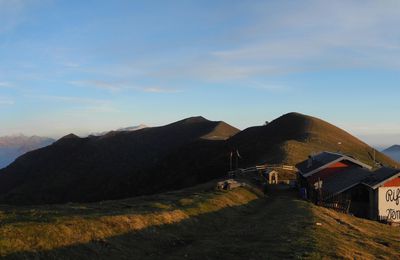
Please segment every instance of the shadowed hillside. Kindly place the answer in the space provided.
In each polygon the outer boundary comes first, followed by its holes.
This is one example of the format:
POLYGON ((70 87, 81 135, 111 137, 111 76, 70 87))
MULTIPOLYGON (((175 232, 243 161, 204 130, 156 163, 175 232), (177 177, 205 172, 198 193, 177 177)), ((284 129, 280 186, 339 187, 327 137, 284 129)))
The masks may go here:
MULTIPOLYGON (((242 157, 239 162, 239 167, 246 167, 264 163, 281 163, 293 165, 307 158, 310 154, 325 151, 342 152, 355 157, 372 166, 374 154, 373 149, 348 133, 320 119, 296 113, 289 113, 264 126, 252 127, 241 132, 227 123, 209 121, 201 117, 193 117, 160 127, 147 128, 131 132, 110 132, 104 136, 80 138, 72 134, 65 136, 50 146, 27 154, 5 169, 0 171, 0 202, 13 204, 52 203, 94 201, 150 194, 196 185, 226 175, 229 168, 229 155, 232 150, 238 149, 242 157)), ((376 151, 375 156, 377 162, 391 166, 398 165, 393 160, 376 151)), ((286 177, 295 178, 294 172, 289 172, 286 177)))
POLYGON ((72 134, 65 136, 50 146, 27 154, 21 157, 14 163, 0 172, 0 191, 3 202, 28 204, 33 203, 60 203, 72 201, 94 201, 108 199, 119 198, 152 193, 179 188, 183 185, 189 186, 200 182, 193 172, 208 169, 208 173, 223 172, 227 169, 221 169, 219 165, 210 165, 212 153, 207 152, 224 150, 225 140, 239 131, 235 128, 222 122, 213 122, 200 117, 193 117, 160 127, 147 128, 131 132, 111 132, 103 136, 82 138, 72 134), (180 154, 189 148, 197 147, 196 153, 201 153, 202 162, 197 169, 191 161, 179 160, 180 154), (180 182, 164 173, 165 169, 174 173, 180 182), (176 155, 177 162, 173 164, 169 163, 171 155, 176 155))

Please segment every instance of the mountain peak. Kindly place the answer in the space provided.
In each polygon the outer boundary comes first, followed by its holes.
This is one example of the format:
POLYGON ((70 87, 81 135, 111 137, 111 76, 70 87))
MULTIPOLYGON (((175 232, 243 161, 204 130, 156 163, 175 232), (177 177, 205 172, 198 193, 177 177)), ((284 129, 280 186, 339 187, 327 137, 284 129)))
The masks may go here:
POLYGON ((400 162, 400 145, 394 145, 384 150, 383 153, 387 155, 393 159, 399 162, 400 162))
POLYGON ((71 133, 67 135, 66 135, 59 140, 64 139, 79 139, 80 137, 72 133, 71 133))
POLYGON ((197 123, 208 122, 210 121, 205 118, 201 116, 193 116, 195 117, 190 117, 182 120, 181 122, 186 123, 197 123))
POLYGON ((223 121, 219 121, 221 122, 218 122, 212 131, 211 131, 206 135, 202 136, 202 139, 211 140, 226 140, 238 133, 240 130, 228 124, 223 121))
POLYGON ((82 139, 78 136, 72 133, 69 134, 62 137, 53 144, 66 144, 71 142, 72 140, 72 143, 75 143, 74 140, 78 140, 82 139))
POLYGON ((321 120, 320 119, 307 115, 296 112, 291 112, 281 116, 275 120, 273 121, 284 121, 282 120, 297 122, 308 122, 317 120, 321 120))
POLYGON ((393 145, 388 148, 383 151, 385 152, 399 152, 400 150, 400 145, 393 145))

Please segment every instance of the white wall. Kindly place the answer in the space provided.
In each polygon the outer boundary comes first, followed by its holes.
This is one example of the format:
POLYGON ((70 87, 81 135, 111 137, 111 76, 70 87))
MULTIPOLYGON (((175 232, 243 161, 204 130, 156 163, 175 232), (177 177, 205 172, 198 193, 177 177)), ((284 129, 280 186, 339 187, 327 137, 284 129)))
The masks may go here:
POLYGON ((383 216, 388 218, 388 221, 396 222, 400 222, 400 187, 380 187, 378 190, 378 212, 379 216, 383 216))

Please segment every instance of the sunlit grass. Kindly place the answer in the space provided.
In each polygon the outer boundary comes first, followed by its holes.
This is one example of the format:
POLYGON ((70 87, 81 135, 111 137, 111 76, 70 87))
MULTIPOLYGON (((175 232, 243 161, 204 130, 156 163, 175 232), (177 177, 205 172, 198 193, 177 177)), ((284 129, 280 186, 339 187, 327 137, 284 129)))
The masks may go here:
POLYGON ((278 259, 293 258, 302 259, 329 258, 368 259, 378 257, 385 259, 396 259, 400 250, 400 229, 375 222, 346 215, 322 208, 297 198, 295 192, 285 191, 277 191, 271 188, 269 196, 264 196, 255 188, 240 188, 230 191, 214 191, 214 183, 201 186, 181 191, 152 196, 146 196, 123 200, 84 204, 74 204, 43 206, 37 208, 0 206, 0 255, 13 259, 39 258, 72 259, 210 259, 228 258, 233 259, 278 259))
MULTIPOLYGON (((139 200, 125 200, 124 204, 130 208, 122 210, 114 207, 112 202, 95 204, 65 206, 61 215, 57 210, 47 211, 45 207, 36 209, 18 208, 14 209, 3 206, 0 214, 1 218, 0 235, 0 256, 20 251, 30 251, 49 250, 81 243, 87 243, 93 240, 105 238, 143 229, 153 226, 176 223, 189 218, 219 210, 225 208, 245 204, 259 197, 247 189, 242 188, 231 192, 222 192, 214 191, 204 192, 203 197, 199 195, 194 195, 178 200, 174 200, 174 195, 170 196, 171 201, 162 199, 162 196, 153 198, 153 200, 159 199, 160 201, 149 202, 145 204, 138 205, 139 210, 135 210, 135 203, 139 200), (143 208, 147 209, 148 213, 144 213, 143 208), (102 211, 96 210, 100 206, 102 211)), ((180 196, 187 196, 183 192, 180 196)))

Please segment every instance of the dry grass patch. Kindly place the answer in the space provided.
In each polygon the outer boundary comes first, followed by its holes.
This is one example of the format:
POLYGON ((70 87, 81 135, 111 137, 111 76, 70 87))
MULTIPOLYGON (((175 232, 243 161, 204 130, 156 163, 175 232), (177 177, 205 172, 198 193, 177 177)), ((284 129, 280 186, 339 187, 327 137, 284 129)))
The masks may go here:
POLYGON ((312 206, 313 215, 316 217, 316 221, 320 222, 322 226, 316 227, 314 235, 318 244, 318 249, 319 253, 331 258, 360 259, 372 259, 376 258, 385 259, 399 259, 400 255, 400 228, 386 225, 377 222, 359 218, 340 213, 320 207, 312 206))
POLYGON ((373 258, 390 259, 398 259, 400 250, 400 230, 377 222, 357 218, 319 207, 297 198, 294 192, 271 189, 269 196, 265 197, 256 189, 248 188, 240 188, 227 192, 221 192, 208 189, 191 188, 183 191, 124 200, 85 204, 75 204, 46 206, 32 210, 28 208, 14 208, 0 207, 0 255, 9 259, 174 259, 336 259, 369 259, 373 258), (18 217, 20 212, 23 217, 18 217))
MULTIPOLYGON (((93 214, 77 215, 63 216, 51 216, 51 221, 47 222, 38 221, 40 218, 40 208, 33 210, 21 209, 21 215, 25 215, 20 222, 18 209, 14 209, 9 215, 3 211, 0 215, 2 222, 0 229, 0 257, 17 252, 31 252, 43 250, 49 250, 78 244, 87 243, 94 240, 105 239, 109 237, 121 235, 127 233, 140 230, 154 226, 176 223, 189 218, 216 211, 229 207, 242 205, 254 200, 258 199, 258 196, 243 187, 230 192, 218 192, 214 191, 204 192, 203 195, 207 199, 203 199, 197 195, 187 198, 186 201, 197 202, 184 205, 181 202, 177 207, 174 202, 150 202, 148 207, 154 207, 161 210, 150 213, 136 213, 132 204, 131 210, 123 213, 115 212, 111 215, 113 209, 102 205, 103 214, 97 210, 94 210, 93 214), (28 221, 31 216, 32 221, 28 221), (30 212, 33 214, 26 214, 30 212)), ((89 204, 86 206, 72 206, 79 209, 100 206, 95 204, 89 204)), ((46 219, 46 210, 43 210, 43 215, 46 219)))

